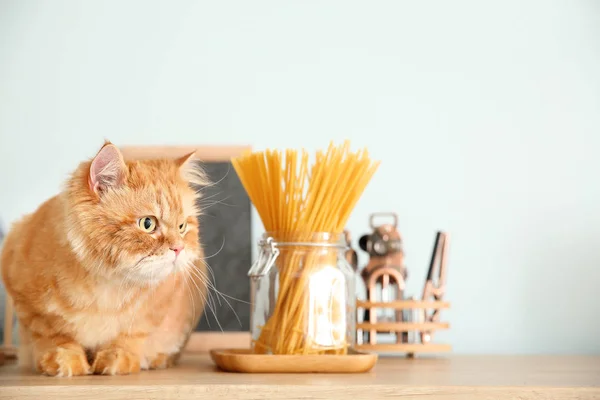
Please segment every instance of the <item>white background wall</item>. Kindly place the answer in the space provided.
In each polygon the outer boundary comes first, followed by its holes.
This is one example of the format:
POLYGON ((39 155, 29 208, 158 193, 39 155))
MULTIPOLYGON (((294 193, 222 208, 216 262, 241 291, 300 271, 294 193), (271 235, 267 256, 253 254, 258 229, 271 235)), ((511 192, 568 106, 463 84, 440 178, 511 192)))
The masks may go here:
POLYGON ((398 211, 406 245, 410 293, 420 293, 436 229, 446 229, 452 236, 447 297, 454 307, 444 315, 453 329, 436 337, 453 345, 456 353, 600 353, 600 188, 600 3, 593 1, 294 1, 161 1, 1 1, 0 6, 0 217, 6 225, 50 196, 79 161, 93 155, 105 137, 118 144, 251 144, 257 148, 303 146, 314 149, 348 137, 356 147, 365 145, 384 162, 350 220, 355 237, 367 231, 370 211, 398 211))

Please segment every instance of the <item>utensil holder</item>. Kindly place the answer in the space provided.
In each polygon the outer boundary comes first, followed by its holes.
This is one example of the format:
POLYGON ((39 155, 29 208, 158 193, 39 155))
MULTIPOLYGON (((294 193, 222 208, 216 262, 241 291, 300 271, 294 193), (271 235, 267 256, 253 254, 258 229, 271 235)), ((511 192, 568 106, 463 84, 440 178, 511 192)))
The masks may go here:
MULTIPOLYGON (((413 357, 419 353, 439 353, 451 351, 451 345, 432 342, 433 333, 438 330, 449 329, 450 325, 446 322, 437 322, 426 316, 423 322, 376 322, 364 321, 357 324, 357 342, 355 346, 356 350, 389 353, 404 353, 409 357, 413 357), (395 333, 399 334, 404 332, 418 332, 418 339, 413 343, 378 343, 378 333, 395 333), (364 343, 363 336, 365 332, 369 333, 368 342, 364 343)), ((408 311, 421 310, 425 313, 431 310, 440 310, 450 308, 450 303, 442 301, 430 301, 408 300, 384 302, 359 301, 356 307, 359 314, 364 314, 364 310, 369 310, 371 315, 376 314, 379 309, 410 310, 408 311)))

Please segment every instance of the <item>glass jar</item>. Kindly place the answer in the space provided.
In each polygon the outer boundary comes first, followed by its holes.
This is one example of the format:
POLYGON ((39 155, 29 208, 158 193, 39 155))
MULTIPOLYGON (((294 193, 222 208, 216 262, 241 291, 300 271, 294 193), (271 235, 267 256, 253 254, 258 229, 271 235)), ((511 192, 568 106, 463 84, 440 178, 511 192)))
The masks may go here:
POLYGON ((345 256, 347 248, 343 235, 333 233, 281 234, 275 233, 264 233, 259 243, 258 258, 248 273, 251 281, 251 322, 252 348, 255 353, 268 354, 345 354, 354 343, 356 322, 355 274, 345 256))

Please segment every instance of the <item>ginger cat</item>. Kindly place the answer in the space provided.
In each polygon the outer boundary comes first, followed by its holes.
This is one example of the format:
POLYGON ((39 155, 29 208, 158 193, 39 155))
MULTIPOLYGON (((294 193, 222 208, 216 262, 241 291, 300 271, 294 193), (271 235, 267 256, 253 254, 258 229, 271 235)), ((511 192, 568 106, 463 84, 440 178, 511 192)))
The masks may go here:
POLYGON ((206 293, 206 271, 199 239, 197 193, 191 185, 206 185, 206 178, 194 163, 193 154, 174 160, 125 161, 117 147, 107 141, 92 161, 82 162, 72 175, 61 193, 45 202, 34 212, 15 224, 5 240, 0 260, 6 290, 13 300, 20 330, 19 361, 42 373, 53 376, 68 376, 92 374, 129 374, 145 369, 165 368, 176 362, 203 310, 206 293))

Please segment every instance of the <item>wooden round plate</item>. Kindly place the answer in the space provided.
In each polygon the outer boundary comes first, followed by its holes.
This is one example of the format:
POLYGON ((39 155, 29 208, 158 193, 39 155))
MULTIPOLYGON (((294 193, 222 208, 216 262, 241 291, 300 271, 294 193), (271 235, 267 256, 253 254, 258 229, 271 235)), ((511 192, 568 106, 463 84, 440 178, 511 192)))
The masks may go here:
POLYGON ((362 373, 370 371, 377 361, 378 355, 374 353, 365 353, 352 350, 347 355, 275 355, 255 354, 249 349, 214 349, 209 352, 212 359, 219 368, 228 372, 251 373, 362 373))

